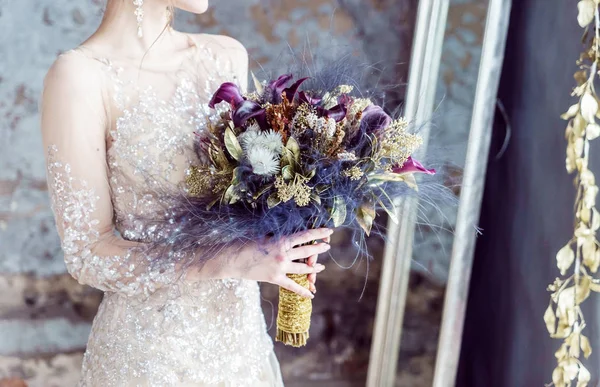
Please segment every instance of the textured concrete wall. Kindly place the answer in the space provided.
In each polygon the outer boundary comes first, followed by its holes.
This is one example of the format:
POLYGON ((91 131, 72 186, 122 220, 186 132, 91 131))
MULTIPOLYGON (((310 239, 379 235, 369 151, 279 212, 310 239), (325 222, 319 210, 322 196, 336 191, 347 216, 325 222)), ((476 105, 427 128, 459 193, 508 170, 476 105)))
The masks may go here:
MULTIPOLYGON (((37 105, 44 73, 59 53, 76 46, 94 31, 101 18, 104 0, 71 1, 67 0, 0 0, 0 145, 0 378, 14 376, 26 379, 31 386, 74 385, 91 321, 101 298, 100 292, 80 286, 66 274, 49 206, 45 183, 42 146, 39 131, 37 105)), ((348 46, 386 68, 384 82, 398 84, 406 82, 407 66, 417 1, 373 0, 225 0, 213 2, 208 13, 197 16, 181 14, 176 18, 179 29, 229 34, 241 40, 249 49, 253 68, 285 66, 279 58, 290 47, 301 47, 308 39, 317 53, 319 45, 346 50, 348 46)), ((371 266, 366 291, 361 301, 356 303, 363 291, 365 267, 345 271, 335 268, 320 279, 319 298, 316 303, 312 346, 300 357, 299 352, 277 347, 286 379, 291 385, 308 380, 328 380, 346 375, 360 379, 366 370, 372 322, 377 294, 379 267, 376 263, 371 266), (341 297, 357 304, 352 309, 338 302, 341 297)), ((462 0, 452 6, 439 93, 446 96, 443 105, 450 115, 442 115, 433 142, 461 144, 466 136, 472 77, 476 69, 484 7, 480 1, 466 2, 462 0)), ((403 380, 411 386, 427 385, 435 350, 435 334, 443 288, 415 281, 407 315, 409 320, 403 344, 407 350, 401 355, 403 380)), ((444 282, 451 241, 451 232, 423 229, 415 256, 415 267, 444 282)), ((340 236, 334 255, 347 254, 344 237, 340 236)), ((453 212, 444 208, 444 226, 452 227, 453 212)), ((265 300, 275 300, 275 289, 265 286, 265 300)), ((382 249, 381 241, 373 241, 374 254, 379 257, 382 249)), ((390 97, 401 100, 403 88, 390 91, 390 97)), ((271 306, 265 302, 266 321, 271 322, 271 306)), ((459 151, 452 161, 459 166, 463 163, 459 151)), ((452 171, 459 177, 460 167, 452 171)))

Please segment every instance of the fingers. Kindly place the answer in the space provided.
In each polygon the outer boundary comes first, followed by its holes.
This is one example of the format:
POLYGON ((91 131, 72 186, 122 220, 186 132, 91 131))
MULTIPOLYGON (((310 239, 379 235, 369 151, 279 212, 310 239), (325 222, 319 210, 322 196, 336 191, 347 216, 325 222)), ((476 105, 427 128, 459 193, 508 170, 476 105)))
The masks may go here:
POLYGON ((294 248, 287 253, 287 259, 292 260, 305 259, 313 255, 322 254, 330 249, 330 245, 325 243, 316 243, 318 244, 307 245, 294 248))
POLYGON ((321 240, 326 238, 330 236, 333 232, 333 230, 326 228, 321 228, 317 229, 313 229, 294 234, 289 239, 290 247, 292 247, 308 243, 317 240, 321 240))
POLYGON ((286 276, 283 276, 276 284, 288 290, 306 298, 314 299, 314 295, 310 291, 286 276))
MULTIPOLYGON (((318 273, 312 273, 308 275, 308 279, 310 284, 309 290, 314 293, 316 292, 315 281, 316 283, 316 274, 318 273)), ((308 258, 307 265, 310 266, 314 267, 317 263, 318 255, 314 255, 308 258)))
POLYGON ((318 264, 314 267, 308 265, 304 263, 289 262, 286 268, 286 274, 314 274, 322 272, 325 268, 325 266, 321 264, 318 264))

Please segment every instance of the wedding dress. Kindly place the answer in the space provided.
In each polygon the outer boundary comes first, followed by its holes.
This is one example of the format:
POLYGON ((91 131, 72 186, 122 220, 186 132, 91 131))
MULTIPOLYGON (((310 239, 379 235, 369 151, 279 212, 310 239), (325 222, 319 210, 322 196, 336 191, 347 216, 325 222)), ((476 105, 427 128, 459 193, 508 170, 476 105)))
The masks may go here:
POLYGON ((283 382, 261 308, 258 283, 245 280, 208 280, 191 283, 181 279, 177 264, 189 258, 173 252, 161 258, 143 248, 152 238, 143 220, 152 218, 168 205, 156 193, 156 187, 166 182, 182 186, 188 166, 197 160, 193 150, 194 132, 201 132, 216 113, 206 105, 221 82, 247 80, 246 64, 235 63, 248 58, 231 49, 223 49, 223 37, 189 37, 190 48, 160 62, 131 65, 113 58, 104 58, 84 47, 62 54, 46 79, 46 92, 52 88, 51 98, 44 98, 42 109, 42 130, 47 153, 47 176, 52 205, 68 271, 81 283, 103 290, 104 297, 93 323, 83 362, 80 386, 282 386, 283 382))

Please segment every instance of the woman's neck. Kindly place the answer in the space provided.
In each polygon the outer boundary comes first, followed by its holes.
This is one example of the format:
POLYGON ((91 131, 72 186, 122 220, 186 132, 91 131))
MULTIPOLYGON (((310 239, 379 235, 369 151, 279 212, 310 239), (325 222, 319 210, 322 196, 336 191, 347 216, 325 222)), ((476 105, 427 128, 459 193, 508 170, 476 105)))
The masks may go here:
POLYGON ((143 6, 143 19, 141 25, 142 37, 138 37, 138 25, 135 13, 136 7, 131 0, 108 0, 104 16, 98 29, 83 45, 88 46, 97 46, 100 50, 110 52, 114 55, 125 58, 137 58, 164 55, 181 48, 181 36, 173 34, 169 26, 171 17, 167 0, 145 0, 143 6))

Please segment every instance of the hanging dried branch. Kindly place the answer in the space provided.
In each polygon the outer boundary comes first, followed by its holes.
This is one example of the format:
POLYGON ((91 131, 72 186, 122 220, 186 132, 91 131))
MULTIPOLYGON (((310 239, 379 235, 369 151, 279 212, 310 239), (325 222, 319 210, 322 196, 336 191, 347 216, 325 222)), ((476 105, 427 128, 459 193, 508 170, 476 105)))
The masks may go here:
POLYGON ((568 173, 575 173, 574 183, 577 190, 575 208, 574 236, 556 255, 557 262, 562 278, 557 278, 547 289, 552 292, 550 304, 543 317, 548 330, 553 338, 562 339, 563 343, 555 354, 557 365, 552 374, 552 385, 559 387, 570 387, 575 381, 577 387, 584 387, 588 385, 591 375, 580 359, 582 354, 587 359, 592 351, 589 340, 582 332, 586 325, 581 305, 589 296, 592 291, 600 292, 600 280, 592 276, 600 266, 600 245, 595 237, 600 225, 600 214, 597 210, 595 204, 598 189, 593 172, 588 169, 589 159, 589 141, 600 136, 600 126, 595 122, 595 118, 600 118, 598 98, 594 84, 598 71, 598 63, 600 59, 600 15, 598 9, 600 0, 581 0, 578 4, 578 23, 584 30, 583 39, 584 49, 577 62, 579 69, 574 75, 577 85, 571 94, 580 100, 573 105, 560 117, 568 121, 565 135, 567 140, 566 167, 568 173))

